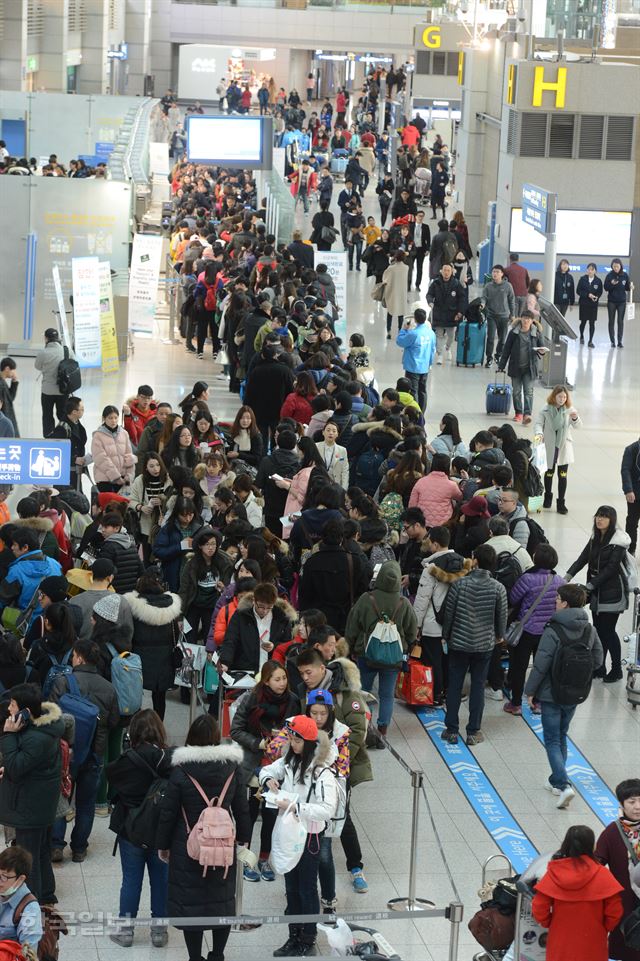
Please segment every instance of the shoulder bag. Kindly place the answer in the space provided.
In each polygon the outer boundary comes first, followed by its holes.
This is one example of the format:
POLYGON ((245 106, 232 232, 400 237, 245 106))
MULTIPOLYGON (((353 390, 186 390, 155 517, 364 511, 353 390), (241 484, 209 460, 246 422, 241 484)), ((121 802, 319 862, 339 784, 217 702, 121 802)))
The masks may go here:
POLYGON ((524 617, 515 621, 510 625, 505 633, 505 640, 508 648, 515 648, 519 643, 526 626, 529 620, 547 592, 553 581, 554 575, 552 572, 547 579, 542 589, 531 606, 528 610, 524 617))

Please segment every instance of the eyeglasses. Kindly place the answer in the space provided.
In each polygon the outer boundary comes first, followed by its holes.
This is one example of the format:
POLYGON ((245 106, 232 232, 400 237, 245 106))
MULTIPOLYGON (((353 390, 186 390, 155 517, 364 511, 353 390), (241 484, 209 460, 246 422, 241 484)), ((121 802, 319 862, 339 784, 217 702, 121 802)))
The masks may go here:
POLYGON ((0 883, 5 883, 9 881, 16 880, 18 876, 16 875, 8 875, 0 874, 0 883))

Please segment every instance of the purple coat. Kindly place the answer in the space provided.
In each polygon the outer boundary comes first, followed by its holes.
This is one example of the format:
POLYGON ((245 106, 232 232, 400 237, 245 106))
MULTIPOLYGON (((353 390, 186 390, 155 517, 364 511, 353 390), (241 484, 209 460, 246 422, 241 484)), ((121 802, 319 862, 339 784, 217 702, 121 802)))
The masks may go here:
MULTIPOLYGON (((551 571, 535 567, 520 576, 509 593, 509 602, 512 607, 517 608, 517 616, 520 621, 533 604, 546 583, 551 571)), ((555 604, 557 589, 566 582, 564 578, 556 574, 547 591, 525 626, 526 632, 536 636, 541 636, 547 623, 556 610, 555 604)))

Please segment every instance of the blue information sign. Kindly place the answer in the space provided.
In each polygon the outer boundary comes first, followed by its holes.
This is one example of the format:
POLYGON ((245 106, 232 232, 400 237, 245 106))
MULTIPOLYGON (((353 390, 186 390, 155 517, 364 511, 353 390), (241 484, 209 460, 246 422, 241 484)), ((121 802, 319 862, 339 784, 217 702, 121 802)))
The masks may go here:
POLYGON ((557 195, 531 184, 523 184, 522 193, 522 220, 540 233, 545 234, 555 232, 555 218, 557 203, 557 195))
POLYGON ((38 440, 6 438, 0 441, 0 483, 25 484, 40 486, 68 485, 70 481, 71 442, 67 440, 50 439, 38 440))

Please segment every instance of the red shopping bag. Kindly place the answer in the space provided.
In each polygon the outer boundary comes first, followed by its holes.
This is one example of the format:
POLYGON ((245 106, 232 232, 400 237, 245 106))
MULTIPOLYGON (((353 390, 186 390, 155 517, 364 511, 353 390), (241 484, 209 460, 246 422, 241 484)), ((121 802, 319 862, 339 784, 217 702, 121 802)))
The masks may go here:
POLYGON ((399 673, 396 689, 396 696, 410 705, 433 705, 433 674, 431 666, 424 665, 418 660, 410 658, 408 662, 409 671, 399 673))

